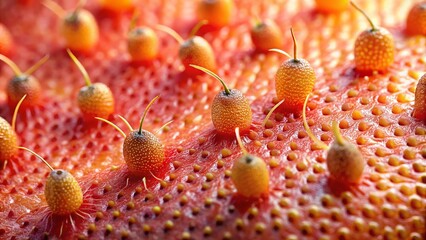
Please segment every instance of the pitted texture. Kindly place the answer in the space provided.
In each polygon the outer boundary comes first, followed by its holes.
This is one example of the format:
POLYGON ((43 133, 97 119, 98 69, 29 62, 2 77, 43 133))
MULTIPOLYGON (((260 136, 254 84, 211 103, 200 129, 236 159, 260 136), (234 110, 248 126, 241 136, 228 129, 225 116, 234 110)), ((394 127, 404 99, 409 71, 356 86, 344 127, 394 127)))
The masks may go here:
POLYGON ((269 172, 266 164, 264 160, 252 155, 245 155, 240 158, 234 162, 232 169, 231 178, 239 194, 245 197, 252 198, 257 198, 262 196, 267 196, 269 189, 269 172))
POLYGON ((413 6, 408 14, 406 22, 406 29, 408 34, 415 35, 426 35, 426 1, 425 1, 417 3, 413 6))
POLYGON ((9 103, 11 106, 15 106, 21 100, 24 95, 27 95, 25 101, 23 101, 21 106, 24 108, 36 106, 40 104, 43 98, 41 86, 39 82, 35 77, 31 76, 22 75, 20 76, 16 76, 12 78, 9 82, 7 86, 7 94, 9 103))
POLYGON ((307 95, 311 93, 314 87, 316 81, 316 77, 315 73, 313 69, 307 61, 303 59, 289 59, 282 63, 277 72, 275 77, 275 81, 276 93, 279 100, 285 99, 282 105, 288 112, 295 111, 301 111, 302 107, 307 95))
POLYGON ((77 100, 78 101, 78 105, 85 119, 89 121, 93 121, 95 117, 108 118, 108 116, 114 112, 114 98, 111 91, 109 87, 102 83, 95 83, 89 86, 84 86, 79 92, 77 100))
POLYGON ((65 45, 66 47, 76 51, 92 51, 94 46, 97 44, 99 37, 99 32, 98 28, 97 23, 91 12, 84 9, 81 9, 77 11, 72 11, 65 16, 65 18, 60 20, 62 22, 60 27, 60 31, 65 41, 65 45))
POLYGON ((68 172, 64 170, 53 170, 49 176, 46 181, 45 190, 45 198, 50 210, 55 214, 61 215, 65 215, 77 212, 83 202, 83 193, 81 188, 79 184, 73 176, 68 172))
POLYGON ((415 99, 414 106, 413 117, 417 118, 417 119, 425 121, 426 119, 426 75, 425 73, 418 81, 415 93, 415 99))
POLYGON ((17 153, 18 148, 18 141, 17 136, 15 132, 7 121, 1 117, 0 118, 0 161, 3 162, 10 159, 13 156, 17 153))
POLYGON ((180 45, 179 53, 179 57, 181 60, 186 72, 190 74, 200 73, 200 71, 189 66, 191 64, 200 66, 214 72, 216 71, 216 63, 215 54, 209 42, 207 42, 203 37, 195 36, 188 39, 180 45))
POLYGON ((360 71, 383 71, 390 67, 394 63, 394 59, 395 49, 394 39, 391 33, 387 30, 383 28, 379 28, 374 30, 366 30, 361 33, 356 40, 355 45, 354 53, 355 59, 356 69, 360 71))
POLYGON ((235 128, 238 126, 241 132, 246 132, 250 127, 252 120, 252 113, 249 101, 244 96, 239 90, 235 89, 230 89, 230 93, 228 94, 224 91, 220 91, 213 100, 211 108, 211 116, 213 124, 216 129, 219 133, 227 135, 231 135, 235 134, 235 128))
POLYGON ((361 152, 356 145, 345 141, 342 146, 335 141, 332 144, 327 153, 327 167, 329 171, 331 177, 337 180, 342 184, 349 183, 359 183, 362 177, 365 165, 365 160, 361 152))
POLYGON ((130 171, 134 173, 149 176, 149 171, 154 172, 160 168, 163 164, 165 157, 164 147, 157 137, 156 137, 151 133, 143 129, 140 134, 139 131, 132 131, 125 139, 123 145, 123 153, 124 159, 130 171))

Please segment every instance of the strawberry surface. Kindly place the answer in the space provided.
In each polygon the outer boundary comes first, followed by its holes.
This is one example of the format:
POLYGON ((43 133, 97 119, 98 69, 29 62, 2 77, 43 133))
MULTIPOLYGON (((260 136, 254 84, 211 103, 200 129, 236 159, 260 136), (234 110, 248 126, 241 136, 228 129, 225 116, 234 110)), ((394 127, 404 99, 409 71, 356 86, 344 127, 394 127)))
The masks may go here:
MULTIPOLYGON (((125 39, 133 12, 114 14, 101 10, 96 1, 88 1, 87 8, 94 13, 100 28, 100 42, 91 53, 76 54, 87 70, 93 82, 107 83, 115 96, 116 106, 115 114, 109 118, 128 134, 129 130, 116 115, 121 114, 136 128, 145 107, 155 95, 161 96, 144 121, 144 129, 155 132, 168 120, 174 121, 156 134, 166 147, 166 160, 162 169, 146 177, 146 190, 142 178, 129 175, 122 156, 123 136, 109 125, 99 122, 88 124, 84 122, 77 106, 77 93, 85 83, 80 73, 67 55, 58 31, 59 18, 36 0, 0 1, 0 20, 10 31, 15 42, 11 57, 21 69, 26 69, 47 53, 51 59, 34 73, 44 89, 42 106, 20 111, 17 121, 17 131, 21 145, 36 151, 55 168, 67 170, 77 178, 84 191, 83 215, 72 215, 73 225, 68 217, 50 216, 44 196, 44 185, 50 171, 41 161, 21 150, 0 173, 0 239, 76 238, 109 239, 353 239, 425 239, 426 174, 424 142, 426 131, 424 123, 411 118, 417 81, 426 68, 426 37, 407 37, 404 32, 406 15, 415 1, 399 0, 357 1, 377 25, 385 27, 394 35, 396 43, 395 62, 387 72, 368 75, 358 74, 354 69, 353 45, 358 34, 369 27, 363 16, 353 9, 335 14, 324 14, 316 12, 312 1, 286 0, 253 1, 237 0, 232 23, 220 29, 205 27, 199 33, 210 42, 217 57, 218 73, 231 87, 241 90, 250 100, 253 112, 252 130, 242 137, 249 152, 265 160, 270 170, 270 196, 256 200, 249 200, 239 197, 230 179, 230 171, 234 161, 242 155, 234 137, 224 137, 217 134, 211 122, 210 103, 223 86, 207 75, 189 76, 182 73, 182 67, 177 57, 179 44, 168 35, 158 32, 161 43, 159 57, 147 65, 130 64, 125 39), (260 54, 254 52, 250 37, 250 20, 257 16, 275 20, 285 34, 291 26, 296 33, 299 46, 298 55, 310 62, 318 78, 308 106, 307 119, 313 133, 328 145, 332 140, 331 121, 338 121, 344 138, 358 145, 367 163, 362 183, 352 188, 330 180, 325 161, 326 152, 318 148, 305 133, 300 115, 276 111, 264 128, 261 121, 276 102, 274 84, 275 72, 286 57, 275 53, 260 54)), ((139 1, 137 8, 140 13, 138 24, 152 26, 159 24, 170 26, 185 38, 197 21, 194 11, 196 1, 171 0, 167 1, 139 1)), ((3 63, 0 70, 0 116, 11 122, 13 107, 8 106, 5 88, 13 73, 3 63)), ((293 46, 290 34, 285 35, 284 50, 291 52, 293 46)), ((70 11, 78 2, 61 0, 59 4, 70 11)))

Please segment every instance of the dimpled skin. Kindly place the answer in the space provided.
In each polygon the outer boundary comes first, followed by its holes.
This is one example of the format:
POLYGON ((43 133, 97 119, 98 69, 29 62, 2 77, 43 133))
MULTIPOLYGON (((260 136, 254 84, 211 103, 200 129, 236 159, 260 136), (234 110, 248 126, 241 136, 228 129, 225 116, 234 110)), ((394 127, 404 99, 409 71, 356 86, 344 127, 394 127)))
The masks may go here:
POLYGON ((4 25, 0 23, 0 54, 7 55, 9 55, 11 51, 12 47, 13 40, 11 35, 8 29, 4 25))
POLYGON ((45 195, 46 201, 49 207, 53 214, 62 215, 70 214, 76 212, 80 207, 83 202, 83 193, 79 184, 73 176, 68 172, 64 170, 53 170, 49 176, 46 182, 45 189, 45 195))
POLYGON ((222 27, 230 23, 232 19, 232 15, 234 6, 233 0, 197 0, 198 2, 197 15, 199 20, 208 20, 209 24, 217 27, 222 27))
POLYGON ((79 92, 77 97, 78 105, 85 119, 89 121, 94 119, 94 117, 106 118, 114 112, 114 99, 111 91, 108 86, 102 83, 95 83, 90 86, 85 86, 81 88, 79 92))
POLYGON ((97 44, 99 37, 99 32, 97 23, 93 15, 88 11, 84 9, 80 9, 74 16, 74 11, 67 14, 67 16, 62 21, 60 28, 60 32, 65 42, 66 47, 76 51, 89 51, 97 44))
POLYGON ((6 93, 7 91, 8 100, 10 105, 14 106, 21 100, 24 95, 27 95, 25 101, 23 101, 21 106, 24 108, 34 106, 40 105, 42 98, 42 91, 41 86, 39 82, 35 77, 31 76, 22 75, 20 76, 16 76, 12 78, 9 82, 7 86, 6 93))
POLYGON ((148 131, 142 130, 141 134, 139 134, 139 131, 134 131, 129 134, 125 139, 123 145, 123 153, 124 159, 131 173, 145 175, 149 176, 149 172, 157 170, 162 166, 165 159, 165 154, 163 145, 157 137, 148 131))
POLYGON ((272 48, 276 48, 281 49, 283 45, 284 41, 281 30, 274 21, 268 19, 261 23, 255 25, 251 30, 251 38, 256 50, 263 52, 265 52, 272 48))
POLYGON ((303 59, 290 59, 282 63, 277 72, 275 78, 275 83, 276 93, 279 100, 285 100, 282 105, 287 111, 292 112, 297 112, 302 110, 304 101, 306 98, 306 96, 312 92, 316 79, 315 73, 313 69, 307 61, 303 59))
POLYGON ((145 27, 137 27, 130 31, 128 35, 127 44, 128 51, 133 61, 148 61, 153 59, 157 56, 159 48, 159 42, 158 38, 156 34, 152 29, 145 27))
POLYGON ((335 179, 341 182, 352 183, 358 183, 362 177, 365 165, 365 161, 361 153, 357 147, 353 144, 345 141, 343 146, 337 143, 338 142, 333 142, 330 148, 327 153, 327 167, 329 171, 330 176, 335 179))
POLYGON ((406 22, 406 30, 408 34, 413 35, 426 35, 426 1, 425 1, 417 3, 413 6, 408 14, 406 22))
POLYGON ((267 195, 269 191, 269 172, 267 166, 263 160, 257 157, 250 155, 246 155, 236 160, 233 165, 232 169, 231 178, 239 195, 250 198, 257 198, 263 195, 267 195))
POLYGON ((346 10, 349 6, 350 4, 350 0, 333 0, 335 1, 327 0, 315 0, 316 4, 316 8, 318 11, 325 12, 338 12, 346 10))
POLYGON ((205 68, 211 71, 215 72, 216 68, 216 62, 215 55, 211 46, 203 37, 195 36, 188 39, 180 46, 179 51, 179 57, 181 61, 185 68, 185 72, 192 74, 200 73, 200 71, 189 66, 191 64, 200 66, 205 68))
POLYGON ((414 117, 420 120, 426 120, 426 74, 420 78, 420 79, 417 84, 416 90, 415 93, 415 101, 414 106, 413 117, 414 117))
POLYGON ((386 69, 393 64, 395 51, 394 40, 393 35, 383 28, 378 28, 374 30, 365 30, 356 38, 354 53, 356 69, 360 71, 382 71, 386 69))
POLYGON ((5 160, 9 160, 12 156, 16 155, 18 148, 17 149, 18 144, 18 140, 17 136, 15 132, 7 121, 1 117, 0 118, 0 161, 1 163, 5 161, 5 160))
POLYGON ((221 91, 214 99, 211 106, 211 115, 213 124, 216 129, 220 134, 229 135, 233 135, 236 127, 240 127, 239 128, 241 132, 246 132, 250 127, 252 120, 252 113, 250 105, 248 101, 240 91, 235 89, 230 89, 230 94, 228 95, 225 91, 221 91))

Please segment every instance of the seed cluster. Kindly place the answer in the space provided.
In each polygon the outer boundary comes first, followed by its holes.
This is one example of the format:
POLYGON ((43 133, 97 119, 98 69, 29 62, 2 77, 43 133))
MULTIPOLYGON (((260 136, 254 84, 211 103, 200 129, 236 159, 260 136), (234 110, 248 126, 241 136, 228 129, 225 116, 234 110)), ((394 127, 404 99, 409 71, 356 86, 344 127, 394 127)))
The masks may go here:
MULTIPOLYGON (((113 129, 103 124, 88 125, 81 117, 74 98, 81 86, 81 77, 65 53, 56 31, 50 30, 42 39, 59 49, 37 74, 47 97, 42 106, 22 113, 23 123, 18 123, 17 132, 23 146, 27 146, 50 157, 55 166, 70 170, 80 183, 89 186, 91 193, 83 192, 84 197, 99 197, 100 203, 86 217, 75 219, 75 231, 69 222, 63 226, 63 233, 78 238, 163 238, 194 239, 277 238, 292 239, 315 238, 327 239, 376 238, 406 238, 419 239, 424 235, 425 177, 423 138, 426 133, 423 122, 415 121, 411 115, 417 82, 425 65, 423 40, 410 41, 398 38, 401 49, 395 54, 397 61, 387 72, 360 77, 356 75, 353 47, 344 49, 359 29, 345 18, 325 15, 315 19, 305 16, 300 17, 310 32, 309 36, 295 25, 296 33, 300 31, 301 55, 308 59, 318 78, 308 108, 308 124, 316 135, 329 146, 333 138, 331 123, 335 119, 347 140, 363 148, 362 156, 366 163, 364 173, 369 185, 360 187, 364 194, 345 188, 344 184, 336 186, 329 181, 326 154, 308 138, 299 115, 276 109, 265 124, 261 124, 271 108, 282 99, 275 98, 273 79, 282 59, 273 53, 260 54, 245 50, 255 49, 250 40, 250 24, 237 21, 242 16, 250 20, 244 11, 234 17, 235 22, 220 29, 208 29, 201 33, 217 57, 217 72, 231 86, 247 96, 251 111, 248 131, 241 134, 249 153, 259 156, 258 161, 265 164, 263 176, 270 175, 267 186, 269 194, 267 198, 248 203, 237 195, 240 190, 233 182, 233 166, 241 157, 234 137, 216 134, 210 113, 214 96, 223 89, 205 76, 180 75, 182 63, 176 60, 178 49, 176 43, 160 35, 160 52, 149 64, 129 65, 125 38, 129 24, 124 20, 116 26, 105 16, 100 17, 93 11, 100 28, 101 40, 90 55, 78 55, 94 80, 105 83, 116 97, 115 113, 108 119, 126 130, 117 115, 121 114, 132 123, 138 123, 142 108, 153 96, 162 95, 145 124, 146 129, 157 129, 170 119, 175 120, 155 134, 164 149, 165 164, 152 175, 148 174, 143 179, 128 174, 122 148, 123 140, 113 129), (332 30, 325 39, 315 28, 345 24, 351 32, 332 30), (409 52, 413 58, 402 59, 409 52)), ((0 173, 0 182, 4 187, 0 197, 14 203, 1 214, 7 225, 0 224, 0 237, 27 236, 34 238, 57 237, 59 226, 39 224, 40 215, 35 212, 47 204, 42 195, 48 173, 29 157, 18 154, 16 161, 19 172, 9 166, 0 173)), ((185 14, 189 1, 170 1, 174 8, 163 15, 155 3, 146 3, 144 10, 153 13, 140 15, 183 32, 191 27, 186 23, 173 23, 185 14)), ((16 48, 18 53, 13 59, 25 66, 30 58, 23 53, 22 49, 34 49, 32 55, 40 57, 48 47, 36 48, 37 44, 19 40, 16 48)), ((33 14, 24 15, 24 8, 10 15, 10 20, 5 20, 6 26, 15 26, 11 21, 22 18, 23 24, 53 21, 54 17, 42 20, 33 14)), ((289 22, 290 15, 274 18, 278 23, 289 22)), ((10 117, 10 110, 0 107, 0 115, 10 117)), ((28 33, 32 39, 38 36, 36 29, 28 33)), ((408 9, 408 4, 403 0, 399 8, 408 9)), ((125 13, 116 18, 131 20, 125 13)), ((277 5, 279 12, 290 11, 277 5)), ((262 3, 251 3, 262 10, 262 3)), ((63 7, 72 8, 71 3, 63 3, 63 7)), ((299 11, 306 4, 294 7, 299 11)), ((284 33, 288 26, 280 26, 284 33)), ((95 10, 94 3, 87 8, 95 10)), ((248 6, 244 3, 235 3, 239 6, 248 6)), ((21 33, 18 27, 13 34, 21 33)), ((49 16, 45 10, 40 15, 49 16)), ((394 2, 391 9, 397 9, 394 2)))

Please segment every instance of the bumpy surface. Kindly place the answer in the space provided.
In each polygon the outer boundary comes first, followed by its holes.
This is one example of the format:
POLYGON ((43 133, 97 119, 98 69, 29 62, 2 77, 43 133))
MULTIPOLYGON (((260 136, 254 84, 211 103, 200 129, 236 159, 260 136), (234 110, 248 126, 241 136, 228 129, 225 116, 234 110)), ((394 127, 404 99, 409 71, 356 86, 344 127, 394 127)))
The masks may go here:
POLYGON ((387 30, 383 28, 379 28, 372 30, 366 30, 361 33, 357 39, 355 43, 354 53, 355 57, 356 69, 363 71, 381 71, 385 70, 393 64, 394 60, 395 50, 395 46, 394 39, 391 33, 387 30))
POLYGON ((136 131, 132 131, 125 139, 123 145, 123 155, 126 162, 130 171, 141 174, 143 176, 150 176, 148 171, 155 171, 162 166, 165 158, 164 147, 155 135, 147 131, 142 130, 140 134, 138 130, 136 131))
MULTIPOLYGON (((140 178, 129 178, 122 155, 123 137, 109 125, 99 122, 88 126, 82 121, 76 98, 83 81, 81 75, 67 55, 58 31, 59 19, 36 0, 1 0, 0 5, 0 21, 9 28, 15 40, 13 60, 24 70, 46 53, 50 53, 51 59, 34 73, 44 88, 44 105, 35 109, 20 111, 17 124, 17 132, 22 145, 35 150, 56 168, 64 169, 73 174, 82 186, 86 202, 92 202, 83 218, 74 217, 75 231, 69 223, 63 225, 62 238, 115 239, 125 237, 132 239, 143 236, 149 239, 191 238, 196 239, 281 239, 320 239, 364 239, 421 238, 425 232, 426 171, 423 146, 426 130, 424 123, 411 117, 415 87, 420 74, 426 67, 426 39, 422 37, 408 37, 404 35, 405 17, 414 1, 402 0, 357 1, 377 25, 388 28, 396 39, 396 61, 386 73, 365 77, 354 72, 353 45, 358 34, 369 27, 363 16, 353 9, 335 15, 325 15, 314 11, 313 1, 301 0, 237 1, 231 25, 218 29, 202 28, 201 34, 210 42, 217 57, 218 75, 224 78, 231 88, 240 89, 250 100, 254 118, 250 133, 242 136, 248 151, 266 161, 270 170, 270 196, 249 204, 237 197, 229 174, 233 163, 242 154, 234 139, 217 136, 211 122, 210 103, 222 87, 216 80, 204 75, 191 78, 182 74, 178 54, 179 44, 164 33, 158 32, 161 43, 159 57, 152 64, 139 66, 129 64, 126 49, 126 36, 132 13, 114 16, 99 9, 97 1, 89 1, 87 8, 94 13, 100 27, 100 42, 91 55, 76 54, 95 82, 102 82, 110 86, 116 99, 116 113, 111 119, 125 130, 116 114, 123 115, 134 127, 138 124, 141 111, 154 96, 161 95, 144 124, 145 129, 154 131, 173 118, 173 123, 157 135, 166 147, 166 167, 155 175, 163 181, 148 177, 146 191, 140 178), (250 20, 254 15, 275 20, 285 33, 291 25, 297 34, 300 55, 310 62, 318 77, 307 115, 313 133, 328 144, 332 141, 331 120, 338 120, 343 136, 349 141, 358 144, 367 163, 362 184, 357 192, 329 182, 324 150, 318 150, 305 133, 300 117, 276 112, 263 128, 260 123, 275 102, 274 75, 284 58, 277 53, 253 54, 250 38, 250 20)), ((39 210, 47 206, 44 196, 44 187, 50 171, 37 159, 21 151, 0 174, 0 238, 41 238, 46 231, 49 236, 59 235, 60 220, 44 225, 39 210)), ((196 23, 195 1, 183 0, 139 1, 140 23, 148 25, 162 24, 170 26, 185 37, 196 23)), ((2 64, 0 80, 0 115, 10 122, 13 109, 6 105, 5 87, 13 73, 2 64)), ((293 46, 290 34, 284 34, 286 51, 291 52, 293 46)), ((57 1, 67 9, 74 9, 76 1, 57 1)))
POLYGON ((114 98, 113 94, 108 86, 103 83, 94 83, 89 86, 85 86, 80 89, 77 100, 80 109, 85 118, 90 121, 94 121, 94 117, 107 118, 110 114, 114 112, 114 98))
POLYGON ((17 150, 16 148, 18 143, 17 137, 15 132, 12 128, 10 124, 4 119, 0 117, 0 159, 2 162, 7 159, 16 154, 17 150))
POLYGON ((230 93, 228 95, 225 90, 219 92, 213 100, 211 107, 211 116, 212 122, 217 132, 222 134, 229 135, 233 136, 237 127, 243 132, 247 132, 250 128, 252 121, 252 112, 250 106, 250 104, 245 96, 239 90, 235 89, 229 89, 230 93))
POLYGON ((276 93, 279 100, 284 100, 283 106, 285 107, 287 111, 294 112, 300 112, 302 108, 307 95, 309 95, 312 91, 316 81, 316 77, 314 69, 310 66, 309 62, 304 59, 289 59, 282 64, 277 72, 275 79, 275 83, 276 93))
POLYGON ((46 181, 45 193, 46 201, 50 209, 53 213, 61 215, 73 213, 77 211, 80 207, 83 202, 83 193, 79 184, 76 180, 71 174, 66 171, 62 170, 53 170, 50 174, 46 181))

